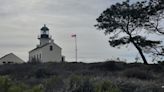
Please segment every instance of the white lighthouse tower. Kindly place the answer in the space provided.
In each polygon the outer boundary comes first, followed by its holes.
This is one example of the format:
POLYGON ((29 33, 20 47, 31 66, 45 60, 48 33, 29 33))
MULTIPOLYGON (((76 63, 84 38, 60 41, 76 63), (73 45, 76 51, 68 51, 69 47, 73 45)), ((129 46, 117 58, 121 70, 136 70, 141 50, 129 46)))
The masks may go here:
POLYGON ((40 46, 42 46, 49 43, 51 39, 49 35, 49 31, 48 27, 46 27, 45 23, 44 26, 40 29, 41 31, 41 33, 39 37, 38 38, 40 41, 40 46))
POLYGON ((62 60, 62 56, 61 51, 62 53, 62 48, 56 44, 55 44, 53 40, 49 35, 49 28, 44 25, 41 29, 40 28, 41 32, 38 38, 40 42, 39 46, 38 44, 36 48, 30 51, 29 52, 29 61, 32 62, 61 62, 62 60))

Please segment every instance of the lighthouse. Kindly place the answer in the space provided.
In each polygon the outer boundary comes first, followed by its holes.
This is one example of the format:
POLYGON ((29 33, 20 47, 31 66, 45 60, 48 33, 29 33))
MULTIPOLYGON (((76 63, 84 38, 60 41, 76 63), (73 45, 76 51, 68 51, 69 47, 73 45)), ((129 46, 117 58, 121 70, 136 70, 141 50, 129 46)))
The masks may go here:
POLYGON ((62 48, 58 45, 55 43, 54 44, 54 40, 50 37, 49 32, 50 31, 48 27, 45 24, 42 28, 41 26, 40 33, 40 34, 38 38, 39 42, 40 42, 39 45, 35 46, 37 47, 33 49, 34 50, 29 51, 29 62, 44 62, 42 63, 47 62, 62 62, 62 48))
POLYGON ((40 30, 40 34, 38 38, 40 41, 40 46, 42 46, 50 42, 51 39, 49 35, 49 29, 50 28, 46 27, 45 23, 44 25, 40 30))

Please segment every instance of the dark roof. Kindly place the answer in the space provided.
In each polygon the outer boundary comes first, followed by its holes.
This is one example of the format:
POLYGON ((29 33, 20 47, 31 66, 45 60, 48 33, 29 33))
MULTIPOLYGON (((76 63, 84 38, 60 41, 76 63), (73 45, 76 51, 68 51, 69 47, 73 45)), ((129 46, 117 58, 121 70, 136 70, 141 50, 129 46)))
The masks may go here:
POLYGON ((41 30, 46 31, 50 30, 49 29, 48 26, 47 28, 45 24, 41 29, 41 30))
POLYGON ((25 60, 23 60, 14 54, 12 53, 8 53, 10 54, 7 54, 0 58, 0 60, 10 55, 12 55, 18 58, 23 61, 25 60))
POLYGON ((36 48, 28 52, 31 52, 35 50, 39 49, 50 44, 51 43, 48 43, 40 47, 36 47, 36 48))
POLYGON ((1 59, 5 58, 6 57, 11 54, 12 54, 14 53, 10 53, 8 54, 7 54, 0 58, 1 59))
MULTIPOLYGON (((52 43, 48 43, 40 47, 36 47, 36 48, 28 52, 31 52, 38 49, 42 48, 52 43)), ((61 48, 61 47, 54 43, 53 44, 55 45, 60 48, 61 48)))

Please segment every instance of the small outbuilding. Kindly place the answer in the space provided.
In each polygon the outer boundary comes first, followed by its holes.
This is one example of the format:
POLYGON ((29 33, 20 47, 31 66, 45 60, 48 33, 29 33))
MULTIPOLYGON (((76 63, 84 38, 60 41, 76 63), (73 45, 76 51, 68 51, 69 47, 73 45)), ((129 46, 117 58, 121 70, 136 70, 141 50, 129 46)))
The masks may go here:
POLYGON ((24 61, 20 58, 14 54, 12 53, 10 53, 0 58, 0 65, 5 64, 18 64, 25 63, 25 61, 24 61))

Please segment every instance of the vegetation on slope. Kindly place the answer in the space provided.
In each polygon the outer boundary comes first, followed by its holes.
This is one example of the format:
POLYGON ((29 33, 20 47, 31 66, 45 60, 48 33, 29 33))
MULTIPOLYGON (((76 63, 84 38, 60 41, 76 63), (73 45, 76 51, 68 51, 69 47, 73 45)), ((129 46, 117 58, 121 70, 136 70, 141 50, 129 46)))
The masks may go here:
POLYGON ((0 88, 1 92, 151 92, 163 92, 164 90, 162 88, 164 81, 163 77, 164 75, 164 67, 162 64, 146 65, 141 64, 137 63, 129 64, 121 62, 120 62, 108 61, 110 62, 94 63, 47 63, 41 64, 43 63, 35 64, 26 64, 4 65, 0 66, 0 88))

